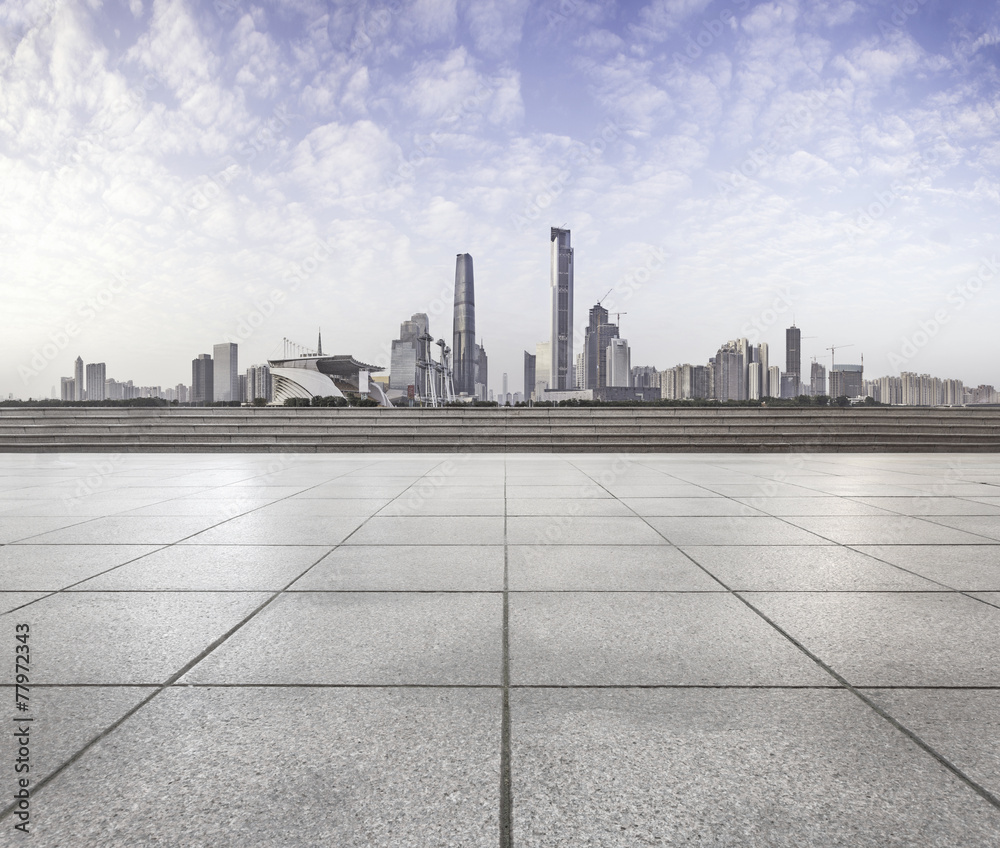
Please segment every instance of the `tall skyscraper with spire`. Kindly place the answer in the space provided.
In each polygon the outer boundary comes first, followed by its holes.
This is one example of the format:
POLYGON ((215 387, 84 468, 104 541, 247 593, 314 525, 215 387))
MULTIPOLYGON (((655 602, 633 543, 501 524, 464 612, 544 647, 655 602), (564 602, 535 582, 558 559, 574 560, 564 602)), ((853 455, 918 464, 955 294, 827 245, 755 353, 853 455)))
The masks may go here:
POLYGON ((570 241, 569 229, 550 228, 551 256, 551 356, 549 388, 553 390, 563 390, 575 388, 575 364, 573 354, 573 251, 570 241))
POLYGON ((473 259, 470 254, 458 254, 456 261, 453 328, 453 376, 455 393, 473 396, 476 392, 475 300, 474 293, 473 259))

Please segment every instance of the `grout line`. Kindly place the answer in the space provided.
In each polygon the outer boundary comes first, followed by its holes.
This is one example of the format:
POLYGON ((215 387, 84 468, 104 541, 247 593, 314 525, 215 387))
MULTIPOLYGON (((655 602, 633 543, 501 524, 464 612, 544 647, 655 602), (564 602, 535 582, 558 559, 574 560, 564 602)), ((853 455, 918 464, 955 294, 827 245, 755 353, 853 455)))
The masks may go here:
POLYGON ((500 848, 513 848, 512 815, 511 719, 510 714, 510 652, 509 625, 509 568, 506 460, 506 455, 504 461, 504 558, 502 608, 502 658, 501 681, 501 735, 500 768, 499 839, 500 848))

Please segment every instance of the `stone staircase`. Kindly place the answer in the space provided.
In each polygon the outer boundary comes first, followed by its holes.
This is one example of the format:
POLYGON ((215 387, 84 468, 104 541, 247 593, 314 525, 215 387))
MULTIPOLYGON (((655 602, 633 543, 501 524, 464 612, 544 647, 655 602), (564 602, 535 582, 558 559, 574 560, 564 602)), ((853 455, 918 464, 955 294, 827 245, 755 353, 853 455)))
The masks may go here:
POLYGON ((127 408, 0 408, 0 452, 554 452, 941 452, 1000 452, 1000 409, 852 408, 681 408, 677 407, 400 409, 304 408, 127 408))

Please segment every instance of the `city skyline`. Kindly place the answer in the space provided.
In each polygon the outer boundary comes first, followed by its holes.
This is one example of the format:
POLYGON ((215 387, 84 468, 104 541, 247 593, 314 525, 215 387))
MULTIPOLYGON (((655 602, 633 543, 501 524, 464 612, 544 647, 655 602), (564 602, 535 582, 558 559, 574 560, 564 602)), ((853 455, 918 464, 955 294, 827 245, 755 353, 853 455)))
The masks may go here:
POLYGON ((658 366, 708 359, 721 338, 744 336, 780 349, 780 332, 793 322, 817 337, 802 346, 802 371, 830 345, 857 345, 871 374, 931 373, 975 384, 1000 382, 987 351, 999 307, 997 98, 998 12, 993 4, 958 2, 830 4, 785 2, 511 3, 453 2, 342 6, 143 3, 136 0, 95 9, 69 4, 52 13, 19 3, 4 4, 0 18, 9 35, 0 91, 6 113, 4 214, 11 234, 0 246, 5 269, 0 396, 48 397, 79 356, 88 362, 127 363, 144 384, 174 385, 204 345, 234 340, 248 363, 276 357, 283 337, 310 340, 318 323, 329 329, 326 347, 388 366, 387 348, 402 317, 423 311, 442 328, 453 303, 451 259, 459 249, 477 257, 477 334, 488 346, 496 374, 520 372, 523 355, 549 336, 549 226, 572 230, 576 262, 574 323, 611 288, 606 308, 627 313, 632 362, 658 366))

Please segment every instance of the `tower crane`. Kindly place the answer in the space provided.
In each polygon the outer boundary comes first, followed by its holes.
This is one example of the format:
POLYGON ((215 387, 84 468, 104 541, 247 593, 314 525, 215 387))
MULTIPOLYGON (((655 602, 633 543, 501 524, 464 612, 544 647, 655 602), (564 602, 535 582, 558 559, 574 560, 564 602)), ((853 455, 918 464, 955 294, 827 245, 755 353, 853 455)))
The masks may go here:
POLYGON ((835 350, 838 349, 854 346, 852 343, 848 345, 836 345, 828 347, 827 350, 831 351, 831 373, 834 369, 834 361, 835 350))

